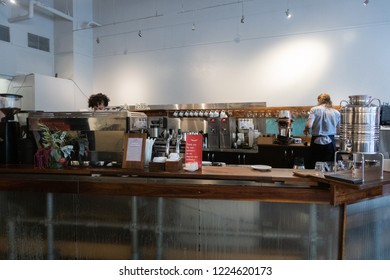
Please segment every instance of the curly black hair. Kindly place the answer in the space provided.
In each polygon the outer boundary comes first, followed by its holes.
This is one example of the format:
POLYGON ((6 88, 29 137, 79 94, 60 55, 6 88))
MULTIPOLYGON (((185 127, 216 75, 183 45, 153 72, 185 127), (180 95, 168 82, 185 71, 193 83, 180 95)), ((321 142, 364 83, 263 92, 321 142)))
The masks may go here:
POLYGON ((93 108, 98 106, 101 104, 102 104, 106 107, 107 107, 110 100, 106 95, 102 93, 98 93, 98 94, 91 95, 88 100, 88 106, 89 108, 93 108))

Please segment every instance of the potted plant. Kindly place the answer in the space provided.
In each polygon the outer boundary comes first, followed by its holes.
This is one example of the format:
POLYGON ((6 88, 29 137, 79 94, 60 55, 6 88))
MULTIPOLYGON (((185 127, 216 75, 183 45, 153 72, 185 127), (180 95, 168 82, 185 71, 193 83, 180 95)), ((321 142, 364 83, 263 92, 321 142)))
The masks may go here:
POLYGON ((61 130, 52 131, 49 127, 45 125, 40 123, 39 125, 41 129, 41 141, 42 147, 38 149, 34 157, 34 163, 35 167, 44 168, 61 168, 67 165, 73 151, 73 145, 71 145, 72 141, 74 140, 67 131, 59 131, 61 130))

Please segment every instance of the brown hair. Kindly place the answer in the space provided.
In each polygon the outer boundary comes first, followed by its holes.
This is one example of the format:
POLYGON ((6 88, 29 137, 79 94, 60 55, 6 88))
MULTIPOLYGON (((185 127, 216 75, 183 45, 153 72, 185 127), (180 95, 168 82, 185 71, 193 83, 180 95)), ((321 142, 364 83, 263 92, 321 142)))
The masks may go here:
POLYGON ((88 100, 88 107, 90 108, 94 108, 95 106, 99 106, 99 104, 103 104, 106 108, 107 107, 110 100, 107 96, 102 93, 98 93, 98 94, 91 95, 88 100))
POLYGON ((332 107, 332 103, 330 95, 327 93, 323 93, 319 95, 317 99, 318 101, 318 105, 320 105, 324 104, 328 107, 332 107))

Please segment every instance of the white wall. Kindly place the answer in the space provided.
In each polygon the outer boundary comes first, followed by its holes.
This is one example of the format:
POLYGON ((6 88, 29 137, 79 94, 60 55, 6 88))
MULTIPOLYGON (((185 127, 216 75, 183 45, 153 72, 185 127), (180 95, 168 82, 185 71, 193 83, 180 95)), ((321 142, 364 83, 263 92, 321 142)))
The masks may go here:
POLYGON ((110 95, 113 105, 142 103, 155 104, 216 102, 267 102, 268 106, 313 105, 318 94, 325 91, 331 94, 335 104, 355 94, 368 94, 388 103, 390 87, 386 77, 390 71, 390 1, 384 0, 370 1, 368 6, 363 6, 362 1, 352 0, 300 0, 290 1, 268 0, 256 0, 240 2, 224 0, 170 0, 160 1, 150 0, 114 1, 94 0, 94 18, 104 26, 95 29, 94 40, 98 38, 100 43, 94 43, 95 69, 94 92, 103 92, 110 95), (284 12, 288 7, 294 16, 287 21, 284 12), (240 23, 241 15, 245 16, 244 24, 240 23), (140 29, 143 37, 137 36, 140 29), (193 23, 196 28, 192 30, 193 23))
MULTIPOLYGON (((27 33, 31 33, 48 38, 53 38, 53 23, 52 19, 46 16, 35 16, 31 19, 13 23, 9 23, 8 20, 10 18, 27 14, 27 9, 25 5, 28 1, 24 0, 18 1, 21 5, 12 5, 0 6, 0 24, 10 27, 11 43, 0 41, 1 64, 0 62, 0 75, 8 75, 12 76, 24 74, 28 74, 36 72, 45 75, 54 76, 54 57, 53 52, 46 52, 27 47, 27 33)), ((50 49, 53 50, 53 43, 51 39, 50 49)))
MULTIPOLYGON (((61 78, 74 80, 80 90, 78 102, 82 105, 90 93, 104 92, 110 96, 112 105, 143 103, 156 104, 217 102, 267 102, 268 106, 314 105, 318 93, 325 91, 331 93, 336 104, 354 94, 368 94, 388 103, 390 85, 387 81, 390 65, 390 0, 371 0, 366 8, 360 0, 246 0, 242 1, 220 0, 75 0, 69 6, 75 14, 75 22, 71 31, 53 24, 53 17, 38 11, 32 19, 10 24, 8 18, 26 13, 25 7, 0 6, 0 23, 11 27, 11 43, 0 42, 0 78, 32 73, 54 77, 57 72, 61 78), (50 38, 56 52, 47 53, 26 47, 27 41, 27 31, 50 38), (102 27, 86 30, 82 28, 83 23, 91 19, 104 25, 102 27), (284 12, 288 7, 294 16, 287 21, 284 12), (90 1, 93 1, 93 15, 90 9, 90 1), (239 22, 243 14, 245 18, 244 24, 239 22), (143 37, 137 36, 140 29, 143 37)), ((71 1, 55 0, 61 10, 71 1)), ((8 83, 7 79, 0 86, 1 91, 6 90, 8 83)), ((44 0, 45 5, 52 5, 53 0, 44 0)), ((25 3, 29 0, 19 0, 25 3)))
MULTIPOLYGON (((10 23, 8 19, 28 14, 28 0, 18 0, 16 5, 0 5, 0 24, 10 27, 11 43, 0 41, 1 62, 0 67, 0 91, 14 91, 8 88, 19 81, 8 82, 14 77, 22 77, 32 75, 46 77, 47 83, 47 89, 41 88, 45 94, 52 92, 54 99, 59 97, 55 93, 62 92, 64 84, 61 79, 55 80, 54 75, 69 80, 67 84, 71 84, 69 95, 72 99, 64 101, 62 110, 70 110, 69 104, 73 104, 72 109, 76 110, 87 107, 87 98, 92 92, 93 53, 92 48, 92 30, 85 29, 81 32, 77 32, 78 36, 74 36, 74 30, 82 31, 84 23, 92 19, 92 0, 77 1, 75 6, 71 0, 52 0, 38 1, 43 5, 53 8, 68 15, 73 16, 74 22, 65 19, 35 6, 31 18, 10 23), (27 33, 33 33, 50 39, 50 53, 27 47, 27 33), (57 90, 53 90, 53 83, 57 81, 57 90)), ((38 98, 34 100, 25 100, 27 105, 33 102, 29 109, 51 110, 60 106, 61 102, 54 106, 49 102, 52 98, 38 98)))

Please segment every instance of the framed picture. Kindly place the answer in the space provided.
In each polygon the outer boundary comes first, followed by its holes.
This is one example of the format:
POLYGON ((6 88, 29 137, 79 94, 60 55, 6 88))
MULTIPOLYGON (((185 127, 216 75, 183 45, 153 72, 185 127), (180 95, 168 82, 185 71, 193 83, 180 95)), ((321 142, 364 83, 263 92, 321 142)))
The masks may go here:
POLYGON ((122 164, 122 168, 135 169, 144 169, 145 146, 146 140, 146 134, 136 133, 125 133, 123 142, 124 148, 122 164))

